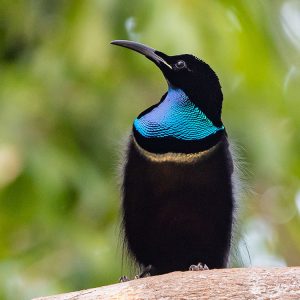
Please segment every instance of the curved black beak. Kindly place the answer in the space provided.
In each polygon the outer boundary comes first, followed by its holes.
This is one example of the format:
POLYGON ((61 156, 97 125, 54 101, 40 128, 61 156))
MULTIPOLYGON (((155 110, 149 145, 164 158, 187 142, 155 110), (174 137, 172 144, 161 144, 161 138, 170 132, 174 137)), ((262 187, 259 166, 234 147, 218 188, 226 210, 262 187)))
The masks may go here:
POLYGON ((172 69, 171 65, 161 56, 167 57, 168 56, 150 47, 140 43, 132 41, 124 40, 115 40, 111 42, 111 44, 121 46, 135 51, 142 54, 152 61, 157 65, 160 67, 163 65, 168 67, 168 68, 172 69))

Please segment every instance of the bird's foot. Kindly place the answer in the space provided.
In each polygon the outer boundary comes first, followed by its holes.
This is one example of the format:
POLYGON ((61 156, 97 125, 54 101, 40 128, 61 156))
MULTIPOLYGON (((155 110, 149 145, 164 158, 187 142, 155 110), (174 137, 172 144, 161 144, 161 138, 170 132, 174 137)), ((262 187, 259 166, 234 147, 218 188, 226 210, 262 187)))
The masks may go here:
POLYGON ((120 283, 130 281, 130 279, 126 276, 121 276, 119 279, 119 281, 120 283))
POLYGON ((137 279, 151 276, 151 271, 153 271, 153 269, 154 269, 152 265, 150 265, 146 266, 146 267, 142 269, 141 273, 135 276, 135 279, 137 279))
MULTIPOLYGON (((138 279, 151 276, 151 271, 155 270, 153 269, 155 268, 151 265, 146 266, 148 267, 143 268, 139 274, 135 275, 134 279, 138 279)), ((126 276, 121 276, 119 280, 120 283, 129 281, 132 279, 130 279, 126 276)))
POLYGON ((200 271, 209 270, 209 269, 206 264, 202 264, 201 262, 196 265, 191 265, 189 268, 190 271, 200 271))

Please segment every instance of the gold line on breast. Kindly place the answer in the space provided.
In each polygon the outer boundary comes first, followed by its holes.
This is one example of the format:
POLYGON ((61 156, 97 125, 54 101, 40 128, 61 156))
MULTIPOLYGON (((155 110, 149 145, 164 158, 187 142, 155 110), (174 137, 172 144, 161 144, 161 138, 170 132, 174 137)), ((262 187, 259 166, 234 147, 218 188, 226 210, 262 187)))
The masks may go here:
POLYGON ((140 146, 138 144, 134 137, 135 136, 132 136, 133 142, 138 151, 145 157, 149 160, 155 162, 168 162, 187 163, 192 163, 196 162, 205 157, 216 149, 219 144, 219 143, 209 149, 200 152, 194 153, 175 153, 171 152, 159 154, 153 153, 148 151, 144 149, 140 146))

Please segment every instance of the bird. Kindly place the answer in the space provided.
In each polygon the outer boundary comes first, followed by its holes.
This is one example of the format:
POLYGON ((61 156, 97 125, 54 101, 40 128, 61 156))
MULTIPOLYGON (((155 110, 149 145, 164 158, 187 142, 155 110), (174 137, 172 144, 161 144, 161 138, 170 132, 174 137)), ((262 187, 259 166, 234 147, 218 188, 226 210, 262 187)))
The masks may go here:
POLYGON ((127 48, 143 55, 155 64, 161 71, 167 83, 167 90, 158 102, 142 112, 135 118, 127 142, 122 166, 121 201, 122 227, 124 242, 129 253, 140 268, 140 277, 163 274, 176 271, 214 269, 227 267, 231 245, 235 205, 233 177, 234 165, 227 133, 221 118, 223 98, 222 89, 217 75, 207 63, 191 54, 169 55, 137 42, 125 40, 113 40, 111 44, 127 48))

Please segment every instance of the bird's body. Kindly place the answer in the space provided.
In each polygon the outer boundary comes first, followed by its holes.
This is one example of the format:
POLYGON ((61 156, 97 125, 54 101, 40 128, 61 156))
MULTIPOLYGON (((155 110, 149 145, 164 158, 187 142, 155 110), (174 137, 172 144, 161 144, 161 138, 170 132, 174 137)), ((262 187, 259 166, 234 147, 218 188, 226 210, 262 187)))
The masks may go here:
POLYGON ((153 265, 155 274, 160 274, 177 270, 187 270, 190 265, 200 262, 207 264, 211 268, 221 268, 226 266, 230 244, 233 204, 232 187, 229 179, 231 175, 230 155, 228 149, 228 144, 225 136, 211 149, 193 154, 154 154, 144 150, 136 142, 131 135, 128 150, 128 156, 124 172, 123 193, 123 200, 124 226, 128 247, 138 262, 144 266, 153 265))
POLYGON ((204 263, 211 268, 219 268, 226 267, 230 247, 234 205, 233 189, 231 180, 233 167, 226 131, 221 119, 222 95, 218 79, 208 65, 190 55, 175 56, 171 57, 140 44, 126 41, 113 42, 144 54, 156 63, 163 72, 168 82, 169 87, 168 91, 157 104, 149 108, 137 117, 133 125, 133 131, 129 138, 123 172, 122 201, 123 227, 126 245, 138 264, 142 267, 153 266, 148 270, 152 274, 159 274, 179 270, 187 270, 191 264, 204 263))

